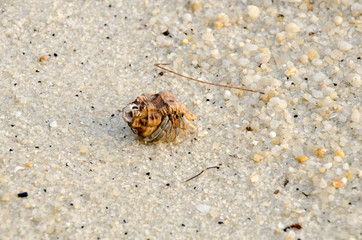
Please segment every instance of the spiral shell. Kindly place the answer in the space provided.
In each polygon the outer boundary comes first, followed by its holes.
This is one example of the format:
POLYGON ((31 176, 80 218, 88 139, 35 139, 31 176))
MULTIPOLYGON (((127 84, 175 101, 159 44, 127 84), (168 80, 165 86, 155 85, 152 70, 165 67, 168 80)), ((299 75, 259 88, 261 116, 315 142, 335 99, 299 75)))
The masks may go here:
POLYGON ((155 94, 143 94, 135 99, 132 103, 130 103, 124 108, 122 117, 132 130, 136 134, 144 138, 145 142, 158 141, 172 141, 182 133, 187 132, 193 133, 196 131, 196 127, 190 123, 198 117, 188 110, 184 104, 177 102, 173 94, 169 90, 155 94))

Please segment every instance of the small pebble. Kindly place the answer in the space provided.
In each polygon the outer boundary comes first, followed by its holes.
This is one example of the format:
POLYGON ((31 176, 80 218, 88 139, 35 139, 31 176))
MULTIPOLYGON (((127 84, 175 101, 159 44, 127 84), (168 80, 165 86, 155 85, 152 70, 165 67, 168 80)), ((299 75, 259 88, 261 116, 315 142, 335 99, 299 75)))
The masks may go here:
POLYGON ((288 105, 286 101, 281 99, 278 97, 274 97, 270 99, 269 103, 274 106, 278 108, 279 109, 283 109, 287 108, 288 105))
POLYGON ((247 8, 247 13, 249 17, 253 20, 255 20, 259 17, 260 13, 260 11, 258 7, 253 5, 249 5, 247 8))
POLYGON ((348 171, 349 169, 349 164, 348 163, 344 163, 343 166, 343 170, 344 170, 348 171))
POLYGON ((14 116, 17 118, 23 113, 19 111, 14 111, 14 116))
POLYGON ((26 167, 32 167, 33 165, 33 164, 28 162, 28 163, 25 164, 26 167))
POLYGON ((335 153, 335 155, 340 157, 343 158, 345 157, 345 155, 343 151, 339 149, 340 150, 336 150, 335 153))
POLYGON ((351 49, 353 47, 352 44, 349 43, 345 41, 342 41, 338 43, 338 46, 339 50, 343 51, 347 51, 351 49))
POLYGON ((319 18, 314 15, 313 14, 310 18, 310 20, 312 24, 316 24, 318 22, 319 18))
POLYGON ((89 149, 88 146, 84 145, 80 145, 82 146, 79 146, 79 151, 81 155, 85 155, 89 153, 89 149))
POLYGON ((308 62, 308 56, 304 54, 300 56, 298 60, 300 61, 298 62, 301 62, 303 64, 307 64, 308 62))
POLYGON ((229 90, 225 90, 224 95, 224 99, 226 100, 230 99, 231 95, 231 92, 229 90))
POLYGON ((306 56, 307 54, 309 60, 311 61, 317 58, 319 58, 319 54, 316 47, 311 47, 313 48, 308 49, 306 53, 306 56))
POLYGON ((259 182, 260 176, 254 173, 255 174, 252 174, 250 178, 251 182, 255 183, 259 182))
POLYGON ((258 46, 254 44, 245 44, 243 48, 243 54, 246 55, 250 54, 252 52, 257 50, 258 48, 258 46))
POLYGON ((358 3, 354 3, 351 7, 352 16, 355 17, 361 16, 362 14, 362 4, 358 3))
POLYGON ((355 88, 360 88, 361 84, 362 86, 361 76, 358 74, 351 74, 349 78, 351 85, 355 88))
POLYGON ((312 76, 312 80, 316 82, 321 82, 327 78, 327 77, 324 73, 320 72, 318 72, 313 75, 312 76))
POLYGON ((294 67, 290 67, 292 68, 288 68, 288 70, 284 73, 286 77, 290 78, 292 75, 296 75, 298 74, 298 70, 294 67))
POLYGON ((49 125, 52 129, 53 128, 57 127, 57 121, 53 121, 49 123, 49 125))
POLYGON ((212 208, 208 205, 202 204, 198 204, 197 206, 196 204, 196 209, 202 213, 203 213, 207 214, 210 210, 212 208))
POLYGON ((199 1, 195 1, 195 2, 191 4, 191 8, 193 12, 198 11, 202 9, 202 5, 199 1))
POLYGON ((328 185, 326 181, 322 178, 321 179, 319 185, 320 188, 326 188, 328 185))
POLYGON ((39 58, 39 62, 44 62, 48 60, 49 60, 47 56, 42 56, 39 58))
POLYGON ((224 27, 224 25, 226 26, 230 25, 230 19, 228 15, 224 13, 220 13, 217 17, 218 22, 217 20, 217 22, 221 23, 224 27))
POLYGON ((18 172, 17 171, 25 169, 25 168, 20 166, 16 166, 14 170, 14 173, 18 172))
POLYGON ((334 18, 334 22, 337 26, 342 24, 343 22, 343 18, 341 16, 337 16, 334 18))
POLYGON ((189 43, 189 40, 186 38, 182 40, 182 44, 185 45, 189 43))
POLYGON ((258 154, 254 154, 253 159, 255 162, 260 162, 261 161, 263 157, 262 156, 258 154))
POLYGON ((331 182, 333 183, 331 185, 337 189, 342 188, 340 187, 344 187, 345 184, 344 183, 342 180, 336 180, 331 182))
POLYGON ((279 42, 281 42, 285 40, 285 34, 283 33, 277 33, 275 39, 279 42))
POLYGON ((276 137, 276 133, 273 131, 272 131, 269 133, 269 137, 272 138, 276 137))
POLYGON ((319 158, 324 158, 326 156, 326 152, 327 152, 325 148, 319 147, 321 148, 317 148, 316 152, 316 156, 319 158))
POLYGON ((215 28, 220 28, 218 29, 223 28, 224 24, 218 21, 216 23, 215 21, 215 26, 214 24, 215 28))
POLYGON ((325 167, 323 168, 330 169, 331 169, 333 165, 332 163, 327 163, 323 165, 325 167))
POLYGON ((341 180, 344 184, 345 186, 348 181, 346 177, 342 178, 341 180))
POLYGON ((358 110, 358 109, 355 108, 352 110, 351 117, 352 122, 359 123, 360 121, 360 114, 358 110))
POLYGON ((183 18, 184 23, 188 23, 192 22, 192 15, 188 13, 184 15, 183 18))
POLYGON ((211 56, 216 59, 220 59, 221 57, 220 53, 218 49, 215 49, 211 51, 211 56))
POLYGON ((304 155, 300 156, 297 158, 297 159, 299 163, 303 163, 308 161, 308 157, 304 155))
POLYGON ((321 59, 317 58, 312 60, 312 65, 317 67, 321 67, 323 65, 323 61, 321 59))
POLYGON ((300 27, 294 23, 290 23, 286 26, 286 30, 287 32, 289 37, 293 39, 296 33, 298 33, 300 31, 300 27))

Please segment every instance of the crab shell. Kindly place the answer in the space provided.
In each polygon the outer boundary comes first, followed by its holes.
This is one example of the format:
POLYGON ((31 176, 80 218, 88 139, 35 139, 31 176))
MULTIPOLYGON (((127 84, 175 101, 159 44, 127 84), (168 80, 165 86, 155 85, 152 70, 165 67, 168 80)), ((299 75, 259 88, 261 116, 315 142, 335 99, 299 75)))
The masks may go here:
MULTIPOLYGON (((123 118, 135 134, 145 138, 150 137, 160 126, 163 121, 168 121, 169 118, 164 118, 167 116, 171 118, 175 116, 179 117, 183 119, 187 122, 191 122, 195 120, 197 116, 193 114, 188 110, 184 104, 177 102, 173 94, 169 91, 166 91, 155 94, 143 94, 135 99, 132 103, 128 104, 123 110, 123 118)), ((173 128, 176 128, 175 123, 173 128)))

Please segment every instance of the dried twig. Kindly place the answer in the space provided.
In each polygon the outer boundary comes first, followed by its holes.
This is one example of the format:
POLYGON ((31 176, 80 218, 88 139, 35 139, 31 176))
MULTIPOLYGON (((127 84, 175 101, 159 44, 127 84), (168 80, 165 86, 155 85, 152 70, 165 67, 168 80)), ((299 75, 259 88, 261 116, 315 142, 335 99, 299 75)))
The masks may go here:
POLYGON ((185 181, 183 182, 187 182, 201 175, 204 171, 215 168, 218 169, 221 167, 217 166, 212 166, 214 167, 209 167, 201 171, 201 172, 185 181))
POLYGON ((191 80, 202 83, 216 86, 228 88, 237 89, 239 90, 253 92, 255 93, 266 94, 263 92, 253 90, 236 87, 227 85, 218 84, 207 82, 200 80, 185 76, 176 72, 161 66, 168 65, 170 64, 158 63, 157 63, 153 65, 157 67, 158 67, 164 70, 172 73, 177 75, 188 79, 191 80))

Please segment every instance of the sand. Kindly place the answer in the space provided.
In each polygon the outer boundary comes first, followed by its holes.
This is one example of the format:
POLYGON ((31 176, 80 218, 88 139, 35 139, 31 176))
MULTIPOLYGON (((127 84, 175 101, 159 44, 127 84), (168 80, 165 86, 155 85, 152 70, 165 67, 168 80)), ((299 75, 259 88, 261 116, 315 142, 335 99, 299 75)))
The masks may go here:
POLYGON ((0 150, 0 239, 330 239, 360 239, 362 234, 361 177, 361 59, 362 3, 354 0, 308 1, 297 0, 215 1, 63 1, 24 1, 1 1, 0 6, 0 150), (121 109, 143 93, 155 93, 169 90, 198 117, 194 123, 198 130, 195 134, 183 136, 170 143, 145 143, 135 135, 121 117, 121 109), (191 77, 218 84, 224 84, 261 91, 265 94, 247 92, 192 82, 155 67, 154 63, 169 63, 168 68, 191 77), (208 167, 212 167, 190 181, 184 182, 208 167))

